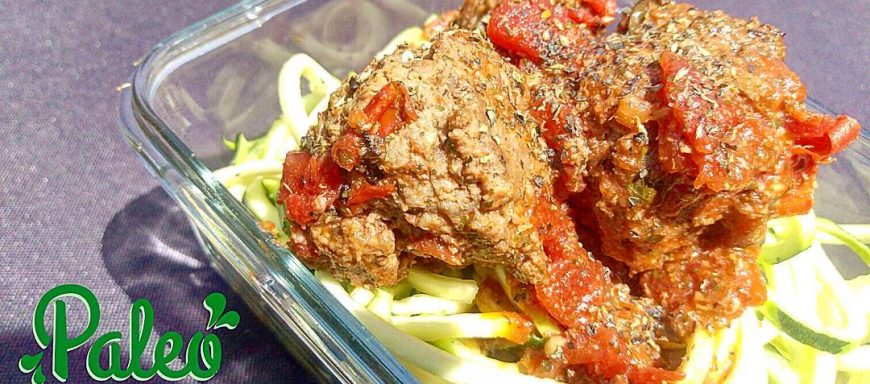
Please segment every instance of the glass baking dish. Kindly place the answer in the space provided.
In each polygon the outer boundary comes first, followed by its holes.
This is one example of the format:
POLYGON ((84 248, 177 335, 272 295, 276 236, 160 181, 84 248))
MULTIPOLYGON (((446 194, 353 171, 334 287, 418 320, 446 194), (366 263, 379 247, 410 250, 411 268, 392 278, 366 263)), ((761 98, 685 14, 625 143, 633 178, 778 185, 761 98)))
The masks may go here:
MULTIPOLYGON (((120 113, 123 135, 147 167, 192 220, 200 242, 220 274, 271 329, 300 362, 323 381, 347 383, 374 382, 414 382, 413 377, 320 284, 290 252, 274 245, 249 213, 213 176, 211 171, 229 163, 231 155, 221 140, 243 132, 248 138, 263 135, 280 112, 276 88, 278 74, 282 64, 292 53, 307 53, 340 79, 351 70, 360 70, 399 30, 422 23, 430 14, 456 7, 460 1, 358 0, 309 1, 263 0, 244 2, 220 12, 160 42, 141 60, 128 88, 122 92, 120 113)), ((839 161, 821 171, 816 212, 842 223, 870 223, 870 158, 870 140, 865 129, 858 142, 839 156, 839 161)), ((865 266, 831 251, 846 278, 863 272, 865 266)))

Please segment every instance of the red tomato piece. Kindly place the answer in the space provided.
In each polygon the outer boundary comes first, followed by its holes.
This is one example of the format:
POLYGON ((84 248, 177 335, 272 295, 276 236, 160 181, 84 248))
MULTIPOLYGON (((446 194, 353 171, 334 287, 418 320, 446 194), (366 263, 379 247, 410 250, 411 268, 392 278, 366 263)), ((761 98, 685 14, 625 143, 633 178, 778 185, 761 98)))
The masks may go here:
MULTIPOLYGON (((573 134, 568 131, 568 120, 581 121, 574 114, 573 106, 564 104, 555 105, 548 101, 535 99, 532 104, 531 115, 542 122, 541 134, 549 148, 553 149, 558 154, 563 151, 565 138, 573 134), (557 111, 556 115, 552 111, 557 111)), ((584 186, 581 178, 577 176, 578 171, 574 166, 562 164, 563 168, 559 170, 559 174, 554 184, 554 196, 557 201, 565 201, 571 193, 581 191, 584 186)))
POLYGON ((396 191, 395 185, 391 184, 371 184, 363 180, 361 180, 353 184, 348 194, 347 204, 350 206, 361 204, 371 200, 385 198, 396 191))
POLYGON ((533 213, 532 220, 540 236, 545 253, 550 260, 548 266, 548 281, 535 287, 537 299, 552 317, 564 325, 570 327, 576 325, 578 320, 588 314, 594 305, 600 304, 603 295, 604 279, 604 272, 600 263, 590 258, 586 252, 580 245, 575 231, 574 224, 567 212, 562 206, 549 202, 546 198, 542 198, 533 213))
POLYGON ((279 192, 279 200, 284 204, 287 218, 295 223, 303 225, 313 223, 321 213, 331 206, 338 197, 338 190, 343 178, 342 171, 334 161, 328 156, 313 156, 306 152, 296 151, 288 153, 285 159, 282 178, 282 187, 279 192))
POLYGON ((665 169, 675 172, 683 172, 696 175, 694 186, 698 188, 705 186, 715 191, 719 191, 741 187, 750 181, 752 176, 751 169, 747 168, 754 156, 759 135, 767 129, 759 122, 742 120, 731 105, 718 100, 711 84, 685 60, 669 51, 664 51, 660 57, 663 79, 662 93, 664 100, 671 109, 669 116, 659 127, 659 155, 665 169), (688 167, 685 160, 689 158, 695 167, 688 167))
POLYGON ((573 106, 565 104, 556 104, 552 101, 535 98, 532 102, 532 108, 530 113, 537 119, 543 122, 541 133, 550 148, 558 151, 562 149, 562 143, 561 136, 569 132, 566 131, 568 117, 573 114, 573 106))
POLYGON ((683 137, 692 147, 694 151, 706 154, 711 153, 716 150, 724 133, 730 130, 736 124, 736 117, 732 109, 718 102, 713 91, 708 89, 708 85, 700 72, 696 70, 685 60, 669 51, 664 51, 661 56, 660 63, 663 73, 663 86, 662 91, 668 104, 671 108, 672 116, 683 137))
POLYGON ((316 219, 317 213, 313 206, 314 205, 312 197, 304 194, 292 194, 287 196, 283 201, 287 218, 290 220, 303 225, 313 223, 316 219))
POLYGON ((762 148, 762 141, 772 135, 771 129, 762 121, 754 119, 747 119, 735 124, 732 128, 732 134, 720 139, 712 153, 699 156, 693 156, 695 162, 701 167, 693 185, 697 188, 704 185, 715 191, 740 188, 750 183, 754 175, 754 162, 760 159, 755 153, 762 148))
POLYGON ((382 113, 378 119, 379 130, 378 133, 381 137, 385 137, 391 133, 396 131, 404 122, 399 115, 399 111, 394 108, 390 108, 386 110, 382 113))
POLYGON ((346 130, 333 145, 331 149, 331 155, 334 161, 342 168, 348 171, 352 170, 360 162, 363 143, 359 135, 351 130, 346 130))
POLYGON ((592 26, 599 24, 600 18, 593 16, 586 8, 574 9, 555 5, 549 0, 529 0, 520 2, 504 1, 491 12, 490 22, 487 26, 487 35, 493 43, 513 56, 528 59, 540 64, 545 55, 550 57, 562 54, 566 58, 573 58, 590 38, 586 30, 578 24, 586 24, 592 26))
POLYGON ((410 104, 410 98, 405 87, 401 83, 393 81, 387 84, 379 90, 362 111, 358 111, 351 114, 348 119, 349 126, 358 131, 362 129, 366 123, 372 124, 367 133, 377 135, 381 137, 385 137, 394 132, 403 125, 416 119, 416 113, 410 104))
POLYGON ((574 259, 586 257, 586 253, 580 245, 575 230, 574 224, 563 204, 552 203, 543 197, 533 212, 532 221, 538 231, 540 237, 543 244, 544 251, 551 260, 574 259))
POLYGON ((787 122, 786 127, 791 133, 795 135, 797 144, 808 147, 810 151, 821 157, 829 156, 842 150, 858 138, 862 127, 854 118, 843 115, 835 117, 827 115, 807 112, 800 114, 793 114, 791 119, 787 122))
POLYGON ((559 322, 567 327, 572 327, 580 324, 592 317, 597 309, 604 301, 605 278, 603 269, 600 263, 584 255, 584 257, 573 260, 566 259, 556 260, 551 260, 548 266, 548 280, 544 283, 535 286, 536 298, 549 314, 559 322))
POLYGON ((626 343, 613 331, 604 327, 599 327, 595 329, 588 329, 584 326, 567 332, 569 342, 563 348, 563 354, 569 365, 583 365, 591 376, 607 379, 627 372, 631 368, 626 343))
POLYGON ((489 24, 487 26, 487 35, 494 44, 514 56, 527 58, 538 63, 542 60, 538 50, 541 45, 540 33, 548 28, 547 22, 541 18, 542 9, 530 1, 518 3, 504 1, 492 10, 489 24))
POLYGON ((300 190, 303 185, 303 180, 307 173, 311 156, 308 152, 300 151, 287 152, 283 168, 282 182, 286 187, 279 190, 279 200, 283 200, 291 190, 300 190))
POLYGON ((676 123, 670 122, 663 122, 660 126, 658 133, 658 155, 661 166, 666 171, 672 173, 680 173, 697 174, 697 168, 688 155, 682 152, 680 147, 683 142, 679 129, 673 126, 676 123))
POLYGON ((582 3, 598 16, 605 17, 612 17, 616 13, 617 7, 617 0, 583 0, 582 3))
POLYGON ((795 184, 780 200, 776 202, 776 214, 780 217, 784 217, 802 214, 806 214, 812 208, 814 200, 813 196, 815 188, 815 180, 819 165, 815 159, 817 154, 813 153, 802 147, 794 147, 797 153, 792 157, 792 174, 795 184))
POLYGON ((460 255, 450 250, 446 244, 430 234, 427 234, 422 237, 412 242, 409 246, 410 251, 417 254, 434 258, 443 261, 447 264, 457 266, 462 265, 462 261, 460 255))

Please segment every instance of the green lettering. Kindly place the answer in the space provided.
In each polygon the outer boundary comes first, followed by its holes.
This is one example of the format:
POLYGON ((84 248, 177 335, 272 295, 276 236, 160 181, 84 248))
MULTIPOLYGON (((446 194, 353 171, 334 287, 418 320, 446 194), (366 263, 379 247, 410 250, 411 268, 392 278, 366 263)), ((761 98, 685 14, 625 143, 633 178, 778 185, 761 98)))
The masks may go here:
POLYGON ((91 377, 96 380, 103 381, 113 378, 117 381, 125 380, 130 377, 130 371, 122 369, 121 356, 121 346, 122 334, 118 331, 112 331, 97 338, 89 349, 87 357, 87 369, 91 377), (107 351, 109 363, 108 368, 104 369, 100 363, 100 357, 103 350, 107 351))
POLYGON ((129 345, 130 365, 133 377, 143 381, 152 378, 158 371, 158 365, 156 361, 149 369, 144 369, 142 366, 141 358, 147 345, 153 328, 154 316, 153 309, 150 303, 146 300, 140 298, 133 303, 130 313, 130 336, 131 340, 129 345))
POLYGON ((154 366, 157 367, 157 371, 160 377, 166 380, 174 381, 182 379, 188 374, 189 370, 186 366, 182 367, 180 371, 175 371, 170 368, 169 364, 180 356, 183 345, 183 338, 178 332, 170 331, 160 336, 155 347, 154 366), (165 351, 168 345, 169 351, 165 351))
POLYGON ((214 377, 220 368, 222 349, 220 342, 216 335, 212 334, 208 334, 204 336, 201 332, 197 332, 193 336, 188 344, 186 365, 190 367, 191 377, 200 381, 205 381, 214 377), (200 368, 199 359, 197 354, 201 357, 204 368, 200 368))
POLYGON ((99 304, 94 294, 84 286, 73 284, 64 284, 56 287, 48 291, 40 300, 35 310, 32 323, 35 339, 42 349, 46 349, 51 340, 53 345, 52 350, 52 373, 58 381, 65 382, 68 378, 68 356, 70 352, 82 346, 95 332, 100 322, 100 311, 99 304), (67 334, 67 320, 66 303, 60 299, 68 296, 80 300, 85 304, 88 315, 88 321, 83 332, 74 338, 67 334), (45 317, 47 309, 52 302, 54 302, 54 314, 53 333, 51 338, 45 326, 45 317))
MULTIPOLYGON (((110 380, 123 381, 131 377, 140 381, 147 381, 158 375, 165 380, 176 381, 189 376, 198 381, 205 381, 213 378, 221 368, 222 346, 217 334, 197 332, 193 335, 183 353, 184 339, 178 332, 171 331, 159 336, 153 354, 153 364, 145 369, 142 360, 145 355, 154 326, 154 313, 152 305, 145 299, 138 299, 131 306, 129 321, 129 360, 126 366, 122 364, 121 355, 123 335, 120 331, 111 331, 97 338, 87 352, 86 367, 91 378, 100 381, 110 380), (180 370, 175 370, 169 365, 181 358, 183 354, 185 358, 180 370), (108 358, 108 366, 103 366, 101 361, 104 351, 108 358)), ((100 322, 100 307, 95 295, 86 287, 74 284, 66 284, 51 289, 41 298, 35 309, 32 323, 34 336, 41 349, 52 348, 52 373, 59 382, 67 382, 69 375, 69 353, 81 347, 95 334, 100 322), (67 308, 69 301, 65 297, 76 298, 84 304, 88 315, 88 320, 80 334, 74 336, 67 333, 68 317, 67 308), (46 325, 46 314, 53 303, 54 312, 52 333, 46 325)), ((226 301, 221 293, 212 293, 203 303, 209 314, 209 320, 205 331, 218 328, 235 329, 240 318, 234 310, 224 313, 226 301)), ((41 361, 44 352, 25 354, 19 359, 19 371, 31 374, 31 382, 41 384, 46 380, 41 361)))

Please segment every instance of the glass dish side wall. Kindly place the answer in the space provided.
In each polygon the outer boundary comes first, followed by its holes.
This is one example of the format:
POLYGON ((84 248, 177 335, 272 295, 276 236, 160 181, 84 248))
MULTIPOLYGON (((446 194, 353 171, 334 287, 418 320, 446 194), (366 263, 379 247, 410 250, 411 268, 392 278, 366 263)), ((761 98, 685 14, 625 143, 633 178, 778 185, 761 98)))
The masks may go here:
MULTIPOLYGON (((133 87, 122 94, 121 118, 125 137, 175 200, 181 205, 197 228, 199 238, 217 270, 271 328, 294 355, 323 380, 338 382, 405 382, 413 380, 368 332, 327 293, 289 252, 273 245, 248 212, 215 181, 208 169, 216 169, 229 162, 230 156, 221 139, 241 133, 253 138, 265 132, 280 112, 275 86, 281 65, 293 53, 306 52, 339 77, 365 66, 374 54, 404 27, 421 24, 431 13, 454 7, 461 1, 345 0, 321 1, 260 1, 248 1, 215 15, 171 37, 155 47, 143 61, 134 78, 133 87)), ((819 182, 817 213, 842 222, 869 222, 870 185, 870 144, 864 131, 861 140, 840 156, 840 161, 822 171, 819 182)), ((862 266, 845 257, 835 260, 846 275, 855 275, 862 266)))

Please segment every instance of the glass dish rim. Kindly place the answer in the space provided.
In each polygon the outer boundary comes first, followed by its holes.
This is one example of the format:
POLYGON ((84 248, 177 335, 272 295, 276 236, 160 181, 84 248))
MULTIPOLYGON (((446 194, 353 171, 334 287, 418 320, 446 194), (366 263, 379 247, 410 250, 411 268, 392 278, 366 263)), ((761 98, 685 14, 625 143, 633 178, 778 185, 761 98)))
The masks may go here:
MULTIPOLYGON (((186 204, 178 195, 179 182, 165 178, 165 166, 158 165, 162 159, 185 179, 180 182, 187 183, 203 196, 217 197, 217 200, 202 199, 207 207, 213 210, 218 217, 231 220, 225 224, 233 227, 252 251, 271 253, 284 258, 297 271, 306 268, 297 259, 291 252, 270 242, 248 213, 213 176, 211 172, 153 109, 149 101, 169 73, 199 56, 195 51, 209 52, 208 46, 220 46, 258 26, 249 24, 252 19, 244 17, 246 13, 253 12, 266 21, 272 16, 312 0, 246 0, 224 9, 173 34, 157 43, 138 61, 129 86, 121 92, 120 125, 123 135, 145 165, 160 181, 164 189, 181 205, 186 204), (217 40, 199 47, 208 32, 231 32, 217 40), (179 47, 196 42, 192 51, 175 52, 179 47), (162 60, 178 64, 174 66, 155 67, 162 60), (259 241, 260 247, 253 247, 250 240, 259 241), (231 31, 241 25, 246 28, 231 31)), ((371 381, 404 382, 415 380, 388 350, 319 284, 312 274, 294 273, 288 266, 277 264, 289 275, 307 285, 321 299, 332 303, 331 319, 340 322, 329 326, 341 328, 358 337, 352 344, 360 343, 361 350, 352 350, 350 358, 361 358, 363 366, 359 373, 371 381), (382 375, 385 371, 394 375, 382 375)), ((834 114, 827 108, 810 97, 805 101, 813 110, 834 114)), ((863 128, 858 139, 866 147, 870 141, 867 128, 863 128)), ((867 160, 869 155, 855 149, 860 145, 853 145, 848 150, 867 160)), ((186 209, 186 214, 196 222, 196 217, 186 209)), ((253 285, 253 280, 245 279, 246 283, 253 285)), ((328 358, 343 358, 334 354, 328 358)), ((293 328, 298 337, 299 329, 293 328)), ((197 226, 196 233, 203 230, 197 226)), ((281 288, 290 289, 286 284, 281 288)))

